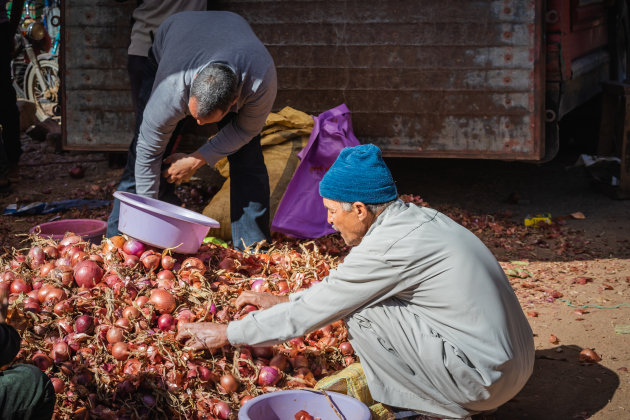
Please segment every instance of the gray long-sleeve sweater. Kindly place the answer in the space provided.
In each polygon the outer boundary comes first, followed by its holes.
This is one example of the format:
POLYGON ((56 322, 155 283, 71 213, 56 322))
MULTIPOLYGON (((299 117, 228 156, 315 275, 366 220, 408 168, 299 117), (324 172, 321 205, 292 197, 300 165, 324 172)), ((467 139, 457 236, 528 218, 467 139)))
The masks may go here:
POLYGON ((534 351, 532 332, 515 295, 501 267, 486 246, 471 232, 438 211, 396 201, 380 214, 359 245, 353 248, 342 264, 320 283, 304 291, 290 295, 290 301, 262 311, 253 312, 241 320, 229 323, 227 332, 231 344, 268 345, 310 332, 338 319, 346 319, 351 342, 361 360, 372 396, 383 403, 448 418, 457 418, 495 408, 512 398, 525 384, 533 369, 534 351))
POLYGON ((214 165, 218 160, 235 152, 260 132, 273 105, 277 89, 276 72, 272 57, 244 19, 232 12, 206 11, 189 11, 175 14, 166 19, 158 28, 152 49, 158 63, 158 67, 151 95, 144 112, 136 150, 135 176, 137 194, 156 198, 159 189, 161 162, 169 140, 178 122, 190 114, 188 107, 190 87, 195 75, 205 66, 214 62, 225 63, 233 69, 239 78, 237 103, 230 111, 237 113, 237 117, 198 150, 208 165, 214 165))

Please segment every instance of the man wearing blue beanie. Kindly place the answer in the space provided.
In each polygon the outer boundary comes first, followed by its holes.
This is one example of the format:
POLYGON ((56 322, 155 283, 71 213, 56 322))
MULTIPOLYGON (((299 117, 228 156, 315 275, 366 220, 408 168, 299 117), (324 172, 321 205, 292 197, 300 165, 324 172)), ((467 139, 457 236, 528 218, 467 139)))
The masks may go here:
POLYGON ((177 338, 190 338, 189 345, 194 348, 216 348, 227 344, 270 345, 313 331, 339 319, 346 321, 351 343, 359 357, 373 398, 394 408, 396 418, 464 418, 492 411, 512 398, 521 390, 532 373, 534 360, 533 334, 516 297, 502 269, 488 248, 472 233, 438 211, 398 201, 396 186, 377 146, 368 144, 344 149, 320 182, 319 190, 328 213, 328 221, 353 248, 341 264, 322 281, 308 289, 284 296, 244 291, 237 300, 237 306, 252 304, 262 308, 226 325, 208 323, 184 324, 177 338))

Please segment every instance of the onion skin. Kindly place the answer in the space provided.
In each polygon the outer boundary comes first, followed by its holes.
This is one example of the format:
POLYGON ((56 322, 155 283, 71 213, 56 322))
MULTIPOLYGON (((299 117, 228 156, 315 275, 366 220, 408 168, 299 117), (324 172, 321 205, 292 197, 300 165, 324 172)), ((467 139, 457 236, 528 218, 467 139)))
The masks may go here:
POLYGON ((596 363, 602 360, 600 356, 593 350, 589 348, 586 348, 581 351, 579 355, 579 361, 589 363, 596 363))

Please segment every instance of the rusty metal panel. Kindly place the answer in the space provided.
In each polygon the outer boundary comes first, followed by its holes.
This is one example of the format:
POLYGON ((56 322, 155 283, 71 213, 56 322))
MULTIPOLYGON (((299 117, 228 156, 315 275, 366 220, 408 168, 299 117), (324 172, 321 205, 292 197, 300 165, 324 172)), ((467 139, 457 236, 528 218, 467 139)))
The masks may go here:
POLYGON ((279 90, 275 108, 290 106, 315 115, 344 102, 352 112, 354 130, 360 140, 377 144, 390 156, 455 157, 534 160, 542 158, 543 151, 544 64, 542 42, 542 0, 473 1, 469 0, 356 0, 352 1, 308 0, 230 0, 213 2, 214 8, 233 11, 245 17, 270 51, 278 69, 279 90))
MULTIPOLYGON (((389 156, 454 157, 537 160, 543 155, 544 60, 542 54, 542 0, 500 0, 492 1, 458 0, 215 0, 210 7, 237 12, 246 18, 272 54, 278 69, 279 92, 273 110, 288 106, 316 115, 343 102, 352 110, 354 130, 361 141, 378 144, 389 156)), ((130 16, 134 2, 66 0, 64 4, 65 30, 63 67, 65 134, 66 148, 113 150, 126 148, 131 138, 133 115, 125 68, 130 16)))
POLYGON ((105 0, 67 0, 62 2, 62 45, 60 61, 62 69, 62 93, 63 147, 69 150, 99 150, 103 151, 126 150, 132 138, 134 125, 134 116, 126 67, 130 28, 130 19, 135 2, 116 2, 105 0))

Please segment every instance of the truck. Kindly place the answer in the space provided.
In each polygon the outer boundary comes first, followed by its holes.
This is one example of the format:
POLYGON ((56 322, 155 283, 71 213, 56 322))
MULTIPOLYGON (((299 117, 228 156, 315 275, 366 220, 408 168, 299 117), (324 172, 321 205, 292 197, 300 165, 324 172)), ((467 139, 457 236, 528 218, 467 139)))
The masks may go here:
MULTIPOLYGON (((219 0, 208 3, 213 9, 233 11, 246 19, 273 56, 278 71, 278 93, 273 110, 289 106, 315 116, 344 102, 351 111, 354 131, 361 142, 378 144, 385 156, 441 158, 491 159, 540 162, 551 160, 558 153, 561 123, 567 115, 602 94, 602 82, 624 82, 628 76, 629 17, 627 0, 344 0, 340 1, 320 0, 219 0)), ((62 3, 62 47, 61 51, 63 147, 68 150, 125 151, 132 138, 134 119, 125 66, 131 15, 135 2, 68 0, 62 3)))

